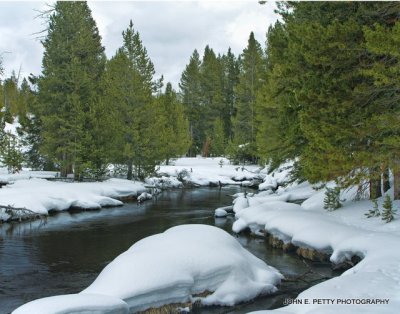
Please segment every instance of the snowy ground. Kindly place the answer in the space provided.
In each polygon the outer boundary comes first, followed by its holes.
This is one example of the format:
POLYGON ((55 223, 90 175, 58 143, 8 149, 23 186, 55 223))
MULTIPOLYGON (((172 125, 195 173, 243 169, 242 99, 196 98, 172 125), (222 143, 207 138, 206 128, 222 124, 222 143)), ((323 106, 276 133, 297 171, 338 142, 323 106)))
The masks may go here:
MULTIPOLYGON (((306 183, 299 185, 294 184, 284 189, 279 187, 276 194, 269 190, 268 184, 275 188, 274 177, 267 176, 264 181, 267 190, 251 197, 242 195, 235 199, 233 208, 237 219, 232 227, 235 232, 239 232, 248 227, 255 232, 262 229, 285 242, 290 242, 298 247, 311 248, 330 254, 332 263, 339 264, 356 256, 362 258, 361 262, 345 272, 340 276, 314 286, 303 292, 294 300, 285 300, 289 306, 273 311, 262 311, 257 313, 371 313, 398 313, 400 305, 400 253, 398 249, 400 241, 400 217, 389 223, 383 222, 380 217, 367 219, 364 214, 373 206, 370 200, 354 201, 355 189, 351 189, 342 193, 341 199, 345 199, 343 207, 331 212, 323 209, 324 190, 315 191, 306 183), (307 199, 300 205, 286 202, 294 199, 307 199)), ((399 209, 400 202, 396 201, 393 206, 399 209)), ((378 201, 382 209, 383 197, 378 201)))
POLYGON ((222 157, 216 158, 206 158, 199 157, 195 158, 180 158, 176 160, 170 165, 160 167, 159 173, 164 174, 164 178, 168 177, 175 178, 181 173, 181 174, 185 173, 184 178, 185 182, 199 186, 206 186, 213 185, 218 186, 219 184, 226 185, 228 184, 247 185, 251 184, 251 180, 256 179, 262 179, 265 175, 259 171, 261 171, 260 167, 253 165, 240 166, 236 165, 231 165, 228 159, 222 157))
MULTIPOLYGON (((104 182, 84 183, 51 182, 43 179, 57 176, 56 172, 34 171, 24 170, 15 174, 8 174, 5 168, 0 168, 0 182, 9 182, 10 184, 0 189, 0 205, 21 208, 25 208, 42 215, 47 215, 50 210, 60 211, 75 207, 87 209, 94 209, 106 206, 117 206, 122 204, 117 198, 129 196, 139 196, 140 200, 150 199, 151 195, 140 194, 146 190, 144 184, 162 188, 179 188, 183 187, 182 181, 189 185, 200 186, 235 184, 250 185, 254 179, 261 180, 265 175, 258 166, 247 166, 243 167, 231 165, 227 159, 223 158, 179 158, 170 166, 161 166, 158 177, 147 178, 144 183, 134 183, 130 181, 119 179, 111 179, 104 182), (179 174, 184 174, 178 179, 179 174)), ((0 207, 0 221, 6 221, 11 217, 0 207)))
POLYGON ((198 300, 205 305, 231 305, 252 299, 259 295, 275 292, 283 276, 274 268, 269 266, 243 248, 231 235, 216 227, 201 225, 182 225, 167 230, 163 233, 148 237, 136 243, 107 266, 89 287, 77 295, 59 296, 36 300, 26 304, 15 310, 12 314, 30 314, 93 313, 95 301, 100 295, 106 296, 100 305, 109 309, 99 309, 98 313, 127 313, 126 305, 131 313, 166 304, 181 303, 198 300), (196 295, 206 291, 211 294, 197 298, 196 295))
MULTIPOLYGON (((131 196, 137 196, 141 193, 147 191, 143 183, 119 179, 111 179, 103 182, 81 183, 54 182, 36 178, 30 179, 21 179, 0 189, 0 205, 18 208, 26 208, 36 213, 43 215, 47 215, 50 210, 58 211, 67 210, 72 207, 77 207, 85 209, 96 209, 107 206, 115 206, 122 205, 122 202, 116 199, 131 196)), ((5 209, 0 208, 0 221, 5 221, 10 218, 5 209)))

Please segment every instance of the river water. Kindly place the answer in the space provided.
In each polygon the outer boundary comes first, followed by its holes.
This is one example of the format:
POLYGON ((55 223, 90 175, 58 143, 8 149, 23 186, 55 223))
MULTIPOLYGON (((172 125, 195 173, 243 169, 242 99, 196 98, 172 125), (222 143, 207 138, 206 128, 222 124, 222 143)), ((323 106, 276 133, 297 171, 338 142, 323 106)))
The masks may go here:
MULTIPOLYGON (((6 314, 26 302, 42 297, 79 292, 92 283, 102 269, 116 257, 140 239, 164 231, 173 226, 184 224, 207 224, 217 226, 231 233, 233 217, 223 218, 214 218, 214 209, 231 203, 232 199, 230 195, 240 191, 239 187, 231 186, 221 188, 204 188, 177 190, 163 192, 154 199, 141 204, 129 203, 121 207, 104 209, 96 211, 58 213, 49 217, 44 221, 38 221, 0 225, 0 314, 6 314)), ((307 265, 295 255, 284 253, 280 250, 271 248, 262 240, 242 235, 237 237, 241 244, 252 253, 278 269, 287 277, 291 278, 309 272, 302 280, 283 283, 278 294, 259 298, 251 302, 232 307, 215 307, 194 309, 194 313, 246 313, 250 311, 283 306, 283 300, 288 297, 294 298, 302 290, 326 277, 331 277, 338 274, 333 273, 328 265, 314 263, 307 265)))

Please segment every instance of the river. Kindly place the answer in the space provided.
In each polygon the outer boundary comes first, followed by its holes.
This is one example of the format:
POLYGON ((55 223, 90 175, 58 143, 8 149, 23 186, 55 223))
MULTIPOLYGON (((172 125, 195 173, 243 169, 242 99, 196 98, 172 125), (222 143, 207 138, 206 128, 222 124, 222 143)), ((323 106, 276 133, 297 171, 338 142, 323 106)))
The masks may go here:
MULTIPOLYGON (((128 203, 121 207, 103 209, 98 211, 64 212, 52 215, 44 221, 35 221, 0 225, 0 314, 6 314, 26 302, 42 297, 79 292, 92 283, 102 269, 116 257, 140 239, 164 231, 173 226, 184 224, 207 224, 217 226, 231 233, 233 217, 223 218, 214 218, 214 209, 231 203, 232 199, 230 195, 240 191, 239 187, 230 186, 221 188, 203 188, 166 191, 155 198, 142 204, 128 203)), ((305 263, 294 254, 287 254, 278 249, 271 248, 261 239, 257 239, 244 235, 236 236, 243 246, 252 253, 278 269, 287 277, 294 278, 308 272, 302 279, 283 283, 279 293, 273 296, 265 296, 250 302, 232 307, 212 307, 195 309, 193 313, 246 313, 254 310, 269 309, 283 306, 283 300, 288 297, 294 298, 301 291, 325 277, 337 276, 328 265, 319 263, 305 263)))

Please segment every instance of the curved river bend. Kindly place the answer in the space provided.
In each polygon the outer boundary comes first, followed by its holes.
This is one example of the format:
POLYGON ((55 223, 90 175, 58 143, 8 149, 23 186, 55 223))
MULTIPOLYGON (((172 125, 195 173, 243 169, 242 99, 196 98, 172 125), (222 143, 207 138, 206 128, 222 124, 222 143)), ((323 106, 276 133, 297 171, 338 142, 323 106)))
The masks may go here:
MULTIPOLYGON (((229 205, 232 200, 231 195, 240 191, 239 187, 231 186, 221 188, 203 188, 166 191, 155 198, 140 205, 130 203, 121 207, 76 213, 64 212, 48 217, 46 221, 5 224, 0 227, 0 314, 9 313, 22 304, 35 299, 60 294, 77 293, 90 285, 105 266, 134 243, 143 238, 164 231, 173 226, 184 224, 207 224, 217 226, 231 233, 233 217, 223 218, 214 218, 214 208, 229 205)), ((283 253, 281 250, 269 248, 262 239, 256 239, 241 235, 237 237, 241 244, 252 253, 278 269, 287 277, 297 277, 308 272, 301 280, 283 284, 278 295, 262 297, 251 302, 231 307, 214 307, 193 309, 193 313, 246 313, 254 310, 269 309, 283 306, 283 300, 288 297, 294 298, 301 291, 325 277, 335 276, 328 265, 314 264, 310 268, 295 255, 283 253)))

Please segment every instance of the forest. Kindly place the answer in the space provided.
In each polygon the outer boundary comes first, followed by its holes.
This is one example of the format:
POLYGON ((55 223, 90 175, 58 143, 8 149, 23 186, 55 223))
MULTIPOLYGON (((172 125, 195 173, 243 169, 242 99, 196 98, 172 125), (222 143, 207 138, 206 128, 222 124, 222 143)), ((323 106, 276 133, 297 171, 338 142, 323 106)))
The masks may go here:
POLYGON ((334 180, 342 188, 359 185, 360 194, 367 191, 373 200, 389 189, 389 175, 394 176, 394 199, 400 199, 400 107, 398 103, 400 92, 400 49, 400 2, 279 2, 277 11, 281 18, 266 31, 265 49, 250 33, 247 45, 239 56, 235 56, 228 47, 225 54, 217 54, 207 45, 203 51, 194 50, 182 74, 178 91, 173 90, 171 83, 155 77, 155 69, 138 31, 131 20, 121 37, 121 46, 108 61, 98 29, 86 2, 57 2, 47 15, 47 33, 42 42, 44 49, 41 75, 22 78, 17 74, 2 79, 0 85, 1 161, 13 173, 25 166, 35 169, 60 171, 61 176, 72 174, 76 178, 101 178, 112 164, 115 172, 128 178, 143 178, 155 172, 160 164, 179 156, 226 156, 234 162, 268 164, 271 171, 287 161, 295 161, 291 173, 292 180, 307 180, 311 183, 323 183, 334 180), (18 137, 3 131, 5 122, 12 123, 17 116, 19 122, 18 137))

